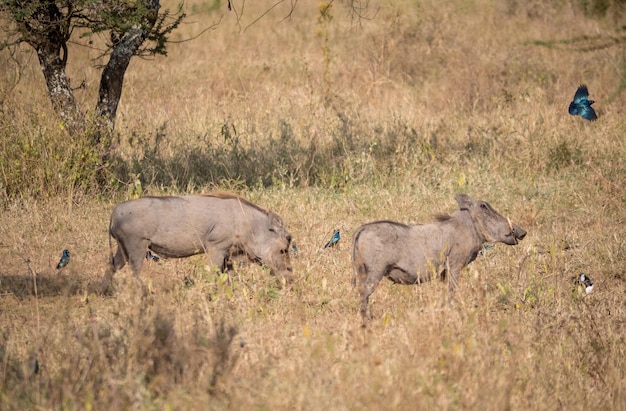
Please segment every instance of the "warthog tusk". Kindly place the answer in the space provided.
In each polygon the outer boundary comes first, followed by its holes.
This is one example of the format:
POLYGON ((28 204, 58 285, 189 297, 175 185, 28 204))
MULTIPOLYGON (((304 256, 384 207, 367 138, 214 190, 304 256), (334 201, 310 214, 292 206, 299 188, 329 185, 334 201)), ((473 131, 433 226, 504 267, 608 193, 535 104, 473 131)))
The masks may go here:
POLYGON ((512 226, 512 223, 509 217, 507 215, 507 220, 510 228, 510 232, 513 236, 516 245, 517 243, 518 245, 518 239, 516 235, 512 226))

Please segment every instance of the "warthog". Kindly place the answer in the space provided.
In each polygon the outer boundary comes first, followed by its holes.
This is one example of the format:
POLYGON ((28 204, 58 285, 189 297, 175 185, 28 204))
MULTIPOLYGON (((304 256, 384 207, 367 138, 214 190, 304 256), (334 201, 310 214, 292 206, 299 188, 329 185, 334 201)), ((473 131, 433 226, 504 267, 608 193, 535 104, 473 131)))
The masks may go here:
POLYGON ((428 281, 435 276, 448 276, 450 297, 454 293, 461 270, 475 259, 485 242, 501 242, 513 246, 527 234, 524 230, 499 214, 487 202, 475 200, 464 194, 458 194, 456 198, 460 208, 452 214, 438 216, 436 222, 425 225, 409 225, 388 221, 381 221, 365 224, 356 231, 353 242, 353 262, 355 273, 353 284, 359 283, 360 305, 360 312, 365 322, 368 316, 368 300, 383 276, 398 284, 417 284, 428 281))
POLYGON ((292 269, 288 251, 291 240, 290 234, 286 232, 283 221, 276 213, 266 210, 238 196, 226 193, 214 193, 206 195, 174 197, 146 197, 124 202, 116 206, 111 215, 109 231, 110 235, 111 259, 110 266, 102 281, 102 290, 107 291, 113 275, 129 262, 135 277, 141 272, 148 249, 165 258, 179 258, 206 253, 210 262, 223 271, 232 268, 232 258, 243 258, 267 266, 274 275, 286 282, 292 282, 292 269), (114 258, 112 252, 111 236, 117 240, 118 248, 114 258))

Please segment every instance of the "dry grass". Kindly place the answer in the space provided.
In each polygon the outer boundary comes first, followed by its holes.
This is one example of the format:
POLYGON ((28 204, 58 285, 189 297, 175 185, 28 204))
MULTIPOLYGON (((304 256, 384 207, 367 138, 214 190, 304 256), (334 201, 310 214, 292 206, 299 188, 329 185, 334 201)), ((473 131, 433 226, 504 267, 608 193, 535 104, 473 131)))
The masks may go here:
MULTIPOLYGON (((2 170, 12 170, 14 180, 4 179, 0 223, 0 376, 2 409, 365 409, 626 409, 626 228, 624 93, 613 95, 624 78, 623 45, 583 52, 569 45, 550 48, 532 44, 591 34, 612 35, 620 20, 588 18, 572 5, 550 6, 537 2, 397 2, 383 3, 375 19, 354 26, 342 5, 335 2, 331 23, 319 24, 317 4, 300 2, 293 18, 278 24, 279 10, 242 32, 228 13, 220 26, 199 40, 173 45, 167 58, 131 62, 118 117, 118 164, 111 169, 122 188, 112 195, 89 188, 89 175, 77 179, 73 145, 50 114, 34 56, 19 55, 23 78, 15 85, 15 70, 8 59, 0 76, 0 142, 6 149, 2 170), (291 290, 280 290, 264 268, 240 266, 231 287, 224 277, 205 270, 203 257, 148 263, 141 277, 152 292, 143 297, 127 269, 117 274, 112 298, 93 294, 108 259, 108 217, 114 204, 132 194, 133 175, 139 175, 145 193, 198 192, 215 187, 230 189, 281 214, 299 246, 293 269, 299 280, 291 290), (415 223, 429 221, 433 213, 453 211, 457 191, 486 200, 530 233, 518 247, 496 246, 463 271, 454 307, 446 306, 447 287, 439 281, 412 288, 383 282, 372 296, 373 323, 361 330, 350 262, 351 235, 360 224, 380 218, 415 223), (578 83, 587 82, 601 119, 591 124, 565 112, 578 83), (595 292, 582 298, 569 279, 582 271, 595 279, 595 292), (319 250, 337 226, 344 235, 338 250, 319 250), (54 268, 64 247, 72 252, 72 262, 58 273, 54 268), (8 195, 7 182, 25 188, 8 195)), ((80 59, 98 52, 72 48, 70 75, 78 85, 84 78, 89 86, 76 94, 88 107, 95 102, 98 74, 80 59)), ((199 11, 178 35, 184 39, 219 17, 192 0, 187 6, 199 11)), ((256 15, 249 3, 243 27, 256 15)))

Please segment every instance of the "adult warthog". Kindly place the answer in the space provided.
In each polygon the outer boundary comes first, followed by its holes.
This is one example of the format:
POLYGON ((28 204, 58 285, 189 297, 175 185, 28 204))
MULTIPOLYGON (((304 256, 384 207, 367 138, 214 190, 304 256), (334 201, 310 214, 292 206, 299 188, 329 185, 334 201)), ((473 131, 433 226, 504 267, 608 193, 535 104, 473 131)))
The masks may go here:
POLYGON ((452 214, 438 216, 436 222, 424 225, 409 225, 388 221, 381 221, 365 224, 356 231, 353 242, 353 263, 355 270, 354 286, 358 280, 360 299, 360 312, 364 321, 368 319, 368 300, 383 276, 398 284, 417 284, 428 281, 435 276, 448 277, 450 298, 454 293, 461 270, 475 259, 485 242, 500 242, 513 246, 526 236, 526 231, 514 224, 494 210, 487 202, 475 200, 464 194, 458 194, 456 198, 460 208, 452 214))
POLYGON ((273 275, 287 282, 292 281, 292 270, 288 250, 292 238, 285 228, 282 218, 275 213, 264 209, 238 196, 226 193, 213 193, 207 195, 172 197, 146 197, 121 203, 114 208, 110 221, 109 236, 111 251, 111 263, 102 281, 102 291, 108 290, 113 274, 129 263, 135 277, 141 272, 148 249, 165 258, 179 258, 206 253, 210 262, 223 271, 232 267, 232 258, 245 258, 268 267, 273 275), (111 236, 117 240, 118 247, 114 257, 112 253, 111 236))

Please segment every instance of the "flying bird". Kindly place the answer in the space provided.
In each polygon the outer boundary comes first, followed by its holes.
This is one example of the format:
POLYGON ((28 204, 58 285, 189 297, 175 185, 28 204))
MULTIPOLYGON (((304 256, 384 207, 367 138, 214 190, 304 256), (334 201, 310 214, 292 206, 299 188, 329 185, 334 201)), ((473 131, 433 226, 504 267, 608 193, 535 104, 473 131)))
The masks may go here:
POLYGON ((598 118, 594 110, 591 106, 595 101, 588 99, 589 94, 587 86, 583 84, 579 86, 576 92, 573 100, 570 104, 568 110, 570 115, 579 115, 587 120, 594 121, 598 118))
POLYGON ((323 248, 325 249, 327 248, 331 248, 336 246, 340 239, 340 233, 339 229, 335 229, 332 238, 327 242, 323 248))
POLYGON ((160 257, 154 254, 153 255, 149 249, 146 254, 146 259, 156 261, 154 262, 159 262, 160 258, 160 257))
POLYGON ((588 276, 583 273, 576 277, 573 277, 575 284, 580 285, 585 287, 585 293, 588 294, 592 292, 593 291, 594 283, 592 279, 588 276))
POLYGON ((68 250, 66 249, 64 249, 62 253, 62 255, 59 262, 56 267, 57 270, 62 268, 66 266, 69 263, 70 259, 70 254, 68 250))

